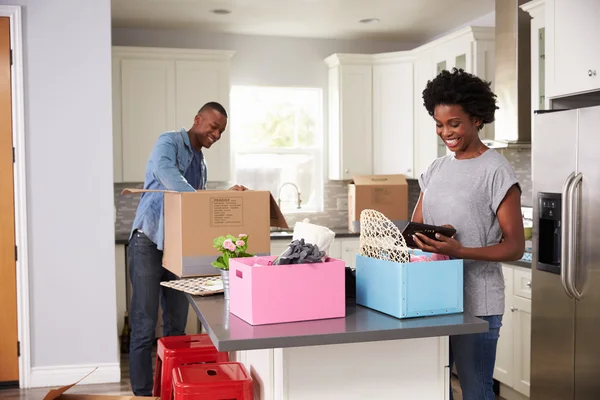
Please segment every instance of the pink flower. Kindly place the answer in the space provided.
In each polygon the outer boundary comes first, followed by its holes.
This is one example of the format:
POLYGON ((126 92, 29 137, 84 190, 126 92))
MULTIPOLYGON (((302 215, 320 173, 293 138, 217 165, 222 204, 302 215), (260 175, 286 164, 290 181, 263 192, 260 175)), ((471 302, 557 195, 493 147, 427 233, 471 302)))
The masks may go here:
POLYGON ((248 236, 245 234, 240 234, 239 233, 238 238, 245 238, 248 236))
POLYGON ((226 249, 230 251, 235 251, 236 247, 236 246, 232 241, 231 239, 226 239, 223 243, 223 247, 226 249))
POLYGON ((236 243, 237 246, 240 247, 244 246, 245 244, 246 243, 242 240, 238 240, 236 243))

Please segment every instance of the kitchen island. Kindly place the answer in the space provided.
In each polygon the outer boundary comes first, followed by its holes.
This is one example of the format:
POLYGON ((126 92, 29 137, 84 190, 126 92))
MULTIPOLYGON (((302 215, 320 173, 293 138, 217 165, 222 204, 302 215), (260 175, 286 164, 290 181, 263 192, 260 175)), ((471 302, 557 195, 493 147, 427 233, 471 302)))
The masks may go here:
POLYGON ((231 352, 232 357, 246 365, 255 382, 255 398, 263 400, 305 400, 400 399, 439 400, 445 399, 449 392, 448 336, 484 332, 489 328, 486 321, 463 314, 458 314, 400 320, 361 306, 348 302, 344 318, 253 326, 231 314, 222 295, 206 297, 188 296, 191 304, 206 331, 218 350, 231 352))

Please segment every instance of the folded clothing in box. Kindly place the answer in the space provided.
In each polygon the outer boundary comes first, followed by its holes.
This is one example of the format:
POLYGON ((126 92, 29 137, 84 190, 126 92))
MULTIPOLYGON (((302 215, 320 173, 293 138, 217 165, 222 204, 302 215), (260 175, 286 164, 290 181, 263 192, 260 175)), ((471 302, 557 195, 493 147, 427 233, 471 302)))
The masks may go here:
POLYGON ((345 317, 345 263, 341 260, 329 258, 324 262, 305 264, 273 265, 276 256, 230 259, 229 279, 230 283, 230 297, 229 304, 230 312, 250 324, 256 325, 345 317))

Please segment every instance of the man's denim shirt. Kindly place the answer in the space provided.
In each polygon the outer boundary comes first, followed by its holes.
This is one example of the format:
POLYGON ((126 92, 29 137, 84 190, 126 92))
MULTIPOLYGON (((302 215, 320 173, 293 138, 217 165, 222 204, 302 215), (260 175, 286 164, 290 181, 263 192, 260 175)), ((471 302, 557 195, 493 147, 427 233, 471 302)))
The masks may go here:
MULTIPOLYGON (((205 161, 201 151, 201 171, 200 188, 194 188, 185 180, 184 175, 192 161, 193 154, 188 134, 184 128, 179 131, 166 132, 160 135, 153 149, 148 162, 145 176, 144 189, 157 190, 168 190, 182 192, 193 192, 197 189, 204 190, 206 186, 207 177, 205 161)), ((143 231, 148 238, 157 245, 158 250, 163 250, 164 242, 164 193, 147 192, 142 194, 132 227, 130 237, 136 229, 143 231)))

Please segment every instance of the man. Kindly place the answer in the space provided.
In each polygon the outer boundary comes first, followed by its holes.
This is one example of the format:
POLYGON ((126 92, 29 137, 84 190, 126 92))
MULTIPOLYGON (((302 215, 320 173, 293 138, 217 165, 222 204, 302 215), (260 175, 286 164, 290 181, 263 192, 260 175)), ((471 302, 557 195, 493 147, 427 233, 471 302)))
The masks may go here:
MULTIPOLYGON (((163 336, 185 335, 185 330, 189 306, 184 293, 176 290, 160 286, 161 281, 176 280, 177 276, 162 267, 162 260, 164 240, 164 220, 163 216, 164 194, 156 192, 142 193, 133 224, 129 244, 130 277, 132 285, 132 292, 130 316, 131 328, 130 355, 130 378, 133 391, 136 396, 151 396, 153 388, 152 349, 157 321, 159 297, 163 311, 163 336)), ((149 158, 146 170, 144 189, 189 192, 206 189, 207 171, 201 148, 208 149, 219 140, 227 124, 227 112, 219 103, 211 102, 204 105, 195 116, 193 125, 188 132, 184 129, 163 133, 158 139, 149 158)), ((231 190, 245 190, 246 188, 235 185, 231 190)))

